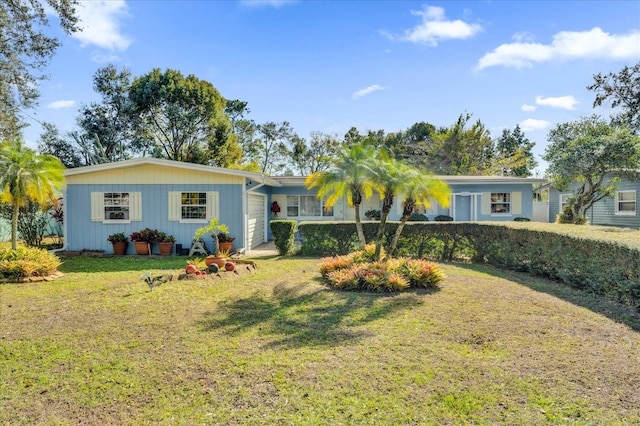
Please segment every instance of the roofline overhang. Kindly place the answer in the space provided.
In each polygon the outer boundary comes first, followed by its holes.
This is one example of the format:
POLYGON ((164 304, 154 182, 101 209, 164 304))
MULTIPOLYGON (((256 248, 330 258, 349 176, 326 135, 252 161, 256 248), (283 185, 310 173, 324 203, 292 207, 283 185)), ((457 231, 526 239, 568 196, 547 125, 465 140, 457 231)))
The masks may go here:
POLYGON ((247 178, 260 183, 270 186, 282 186, 279 182, 264 174, 260 173, 204 165, 170 160, 147 157, 142 157, 133 159, 109 163, 100 164, 75 168, 65 170, 64 176, 74 176, 88 173, 92 173, 133 167, 143 165, 153 165, 177 168, 186 170, 199 171, 207 173, 215 173, 241 177, 247 178))

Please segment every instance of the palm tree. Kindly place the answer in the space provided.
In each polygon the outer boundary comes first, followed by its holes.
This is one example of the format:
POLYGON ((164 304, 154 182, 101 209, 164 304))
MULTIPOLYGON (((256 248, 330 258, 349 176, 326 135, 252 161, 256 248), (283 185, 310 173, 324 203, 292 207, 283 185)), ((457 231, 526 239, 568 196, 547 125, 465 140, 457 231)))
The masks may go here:
POLYGON ((366 241, 363 230, 360 215, 360 206, 363 200, 369 198, 377 186, 373 178, 374 172, 370 166, 375 156, 375 149, 366 141, 349 147, 343 148, 335 160, 331 169, 314 173, 308 176, 305 182, 307 189, 318 188, 317 194, 318 198, 326 198, 325 203, 327 207, 333 206, 339 199, 346 195, 348 204, 354 207, 356 227, 360 246, 364 248, 366 241))
POLYGON ((11 235, 12 249, 17 249, 17 233, 19 208, 25 206, 30 202, 44 204, 53 195, 64 186, 64 166, 55 156, 39 154, 25 146, 20 140, 12 143, 5 141, 0 144, 0 202, 7 203, 12 206, 12 222, 11 235))
POLYGON ((450 201, 451 191, 448 185, 444 181, 425 174, 417 169, 413 168, 411 170, 407 169, 403 174, 403 182, 401 190, 404 196, 402 204, 403 211, 401 219, 392 240, 389 250, 390 257, 395 253, 398 241, 405 224, 410 216, 414 211, 416 207, 431 207, 434 202, 445 207, 449 205, 450 201))
POLYGON ((410 176, 410 172, 414 169, 398 161, 385 150, 378 151, 378 157, 374 163, 373 168, 377 183, 376 189, 379 194, 382 201, 381 214, 378 230, 376 236, 375 259, 380 261, 382 245, 382 241, 385 229, 387 219, 393 205, 393 201, 398 191, 402 189, 404 183, 410 176))

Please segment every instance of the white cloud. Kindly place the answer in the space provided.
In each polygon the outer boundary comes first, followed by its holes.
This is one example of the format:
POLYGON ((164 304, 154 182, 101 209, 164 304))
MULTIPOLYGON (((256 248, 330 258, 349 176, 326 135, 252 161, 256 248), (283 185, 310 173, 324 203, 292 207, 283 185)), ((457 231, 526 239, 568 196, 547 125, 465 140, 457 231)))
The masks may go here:
POLYGON ((106 55, 99 53, 95 53, 91 56, 91 60, 97 63, 112 63, 119 62, 122 58, 116 55, 106 55))
POLYGON ((568 96, 556 97, 550 97, 544 98, 540 96, 536 96, 536 100, 535 101, 536 105, 549 106, 555 108, 561 108, 569 110, 574 110, 576 105, 579 103, 573 96, 569 95, 568 96))
POLYGON ((531 119, 527 119, 518 124, 523 132, 539 130, 547 128, 551 123, 545 120, 531 119))
POLYGON ((459 20, 447 20, 443 8, 432 6, 425 6, 424 10, 420 11, 411 10, 411 15, 422 17, 422 23, 410 29, 406 30, 402 36, 394 36, 387 34, 390 38, 422 44, 423 43, 436 47, 439 41, 450 39, 468 39, 484 29, 478 24, 472 24, 459 20))
POLYGON ((356 99, 363 96, 367 95, 376 91, 382 90, 386 89, 384 87, 377 84, 375 84, 359 90, 353 93, 352 99, 356 99))
POLYGON ((92 45, 111 50, 126 50, 130 45, 132 40, 120 33, 119 20, 127 15, 128 17, 126 0, 83 0, 77 5, 77 10, 80 21, 79 25, 83 30, 73 34, 73 37, 81 41, 83 47, 88 45, 92 45))
POLYGON ((56 101, 49 103, 46 107, 46 108, 53 109, 61 109, 70 108, 74 106, 75 105, 75 101, 71 100, 58 100, 60 101, 56 101))
POLYGON ((524 104, 521 106, 521 110, 524 111, 531 112, 529 111, 534 111, 538 108, 537 107, 533 105, 524 104))
POLYGON ((241 4, 251 7, 270 7, 279 8, 286 5, 291 4, 296 2, 298 0, 241 0, 241 4))
POLYGON ((555 59, 577 59, 581 58, 602 59, 630 59, 634 60, 640 58, 640 31, 633 31, 626 35, 618 35, 606 33, 601 29, 596 27, 589 31, 576 32, 566 31, 560 32, 554 35, 551 44, 546 44, 519 41, 522 37, 514 36, 516 42, 501 45, 491 52, 484 55, 478 62, 475 68, 479 70, 493 66, 502 66, 519 68, 530 67, 535 63, 549 61, 555 59))

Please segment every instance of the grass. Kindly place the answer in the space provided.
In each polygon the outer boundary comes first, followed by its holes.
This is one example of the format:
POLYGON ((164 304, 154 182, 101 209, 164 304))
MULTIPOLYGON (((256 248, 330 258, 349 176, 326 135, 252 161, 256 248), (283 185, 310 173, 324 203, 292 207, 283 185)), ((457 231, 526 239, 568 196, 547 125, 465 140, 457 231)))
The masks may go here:
POLYGON ((53 282, 0 285, 0 424, 77 424, 338 424, 586 424, 636 424, 640 422, 640 334, 633 327, 640 323, 636 312, 543 280, 477 265, 442 265, 447 276, 438 290, 386 295, 327 291, 317 271, 318 259, 259 258, 257 271, 199 281, 173 281, 151 291, 138 277, 150 269, 156 275, 185 266, 184 258, 152 259, 129 256, 122 258, 67 258, 62 267, 65 277, 53 282))

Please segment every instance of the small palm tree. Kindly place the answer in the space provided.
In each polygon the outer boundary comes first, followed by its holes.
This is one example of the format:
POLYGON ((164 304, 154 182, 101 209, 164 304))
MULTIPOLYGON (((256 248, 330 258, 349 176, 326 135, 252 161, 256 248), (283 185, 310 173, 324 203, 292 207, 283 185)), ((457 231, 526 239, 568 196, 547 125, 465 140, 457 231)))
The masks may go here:
POLYGON ((31 201, 42 205, 64 186, 64 166, 55 156, 39 154, 23 145, 22 141, 10 142, 5 141, 0 144, 0 201, 12 205, 12 218, 11 237, 12 249, 16 250, 18 228, 19 208, 25 206, 31 201))
POLYGON ((376 185, 374 178, 375 174, 370 165, 375 157, 375 149, 365 140, 364 142, 342 149, 335 160, 331 169, 314 173, 308 176, 305 182, 307 189, 318 188, 317 194, 318 198, 326 198, 325 203, 327 207, 333 206, 339 199, 346 195, 348 204, 354 207, 356 227, 361 248, 365 248, 366 242, 360 216, 360 206, 363 200, 368 198, 372 195, 376 185))
POLYGON ((430 207, 435 203, 447 207, 450 202, 451 191, 448 185, 444 181, 425 174, 414 168, 405 170, 403 180, 401 191, 404 195, 404 199, 402 204, 403 210, 402 217, 391 242, 388 255, 393 256, 396 250, 398 241, 404 227, 408 219, 414 211, 416 207, 430 207))

